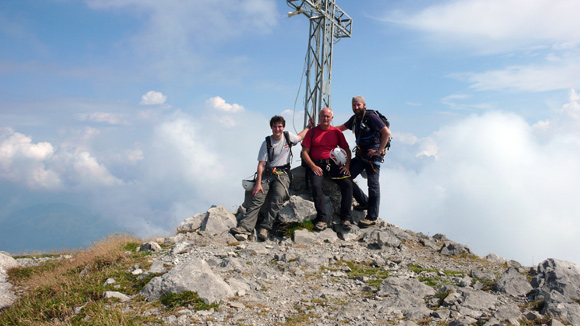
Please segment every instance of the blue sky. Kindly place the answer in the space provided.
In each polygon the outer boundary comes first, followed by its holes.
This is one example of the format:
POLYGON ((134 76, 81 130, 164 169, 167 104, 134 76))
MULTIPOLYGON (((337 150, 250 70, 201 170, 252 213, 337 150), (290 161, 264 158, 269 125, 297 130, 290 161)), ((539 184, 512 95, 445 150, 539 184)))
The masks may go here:
MULTIPOLYGON (((295 106, 306 50, 309 24, 304 16, 286 17, 290 9, 283 0, 199 0, 193 1, 113 0, 0 1, 0 204, 0 223, 9 223, 9 214, 37 204, 62 203, 81 207, 102 219, 143 236, 169 234, 181 220, 219 204, 234 211, 244 198, 240 180, 254 173, 259 144, 270 131, 267 122, 272 115, 283 114, 289 121, 287 130, 302 127, 301 95, 295 106)), ((580 2, 573 0, 356 1, 338 0, 338 5, 353 19, 352 38, 339 41, 334 48, 332 99, 336 126, 351 116, 350 100, 353 95, 364 95, 369 108, 380 110, 390 119, 394 138, 392 149, 383 167, 381 217, 401 227, 426 234, 444 233, 453 240, 469 245, 480 257, 492 253, 530 265, 552 257, 580 263, 576 237, 580 232, 580 206, 576 205, 580 181, 580 96, 580 24, 575 14, 580 12, 580 2)))

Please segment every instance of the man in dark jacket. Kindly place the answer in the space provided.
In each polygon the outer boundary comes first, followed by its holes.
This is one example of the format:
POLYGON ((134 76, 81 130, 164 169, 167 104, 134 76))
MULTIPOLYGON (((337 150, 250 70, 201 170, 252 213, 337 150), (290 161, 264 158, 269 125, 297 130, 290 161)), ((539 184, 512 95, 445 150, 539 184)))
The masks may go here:
POLYGON ((383 160, 385 153, 385 149, 390 138, 390 131, 388 127, 382 120, 376 112, 366 110, 366 103, 363 96, 356 96, 352 98, 352 109, 354 114, 347 122, 337 127, 342 131, 349 129, 354 131, 357 145, 354 159, 351 160, 350 171, 353 180, 364 170, 367 174, 368 188, 368 196, 353 182, 353 195, 359 204, 358 209, 367 209, 367 216, 359 222, 359 226, 364 228, 375 225, 379 216, 380 194, 380 164, 383 160))

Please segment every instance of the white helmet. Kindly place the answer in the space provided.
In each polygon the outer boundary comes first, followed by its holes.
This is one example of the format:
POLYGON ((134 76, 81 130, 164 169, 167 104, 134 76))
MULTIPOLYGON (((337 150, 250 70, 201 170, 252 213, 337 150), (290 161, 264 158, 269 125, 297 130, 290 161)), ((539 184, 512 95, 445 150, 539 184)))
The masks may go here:
POLYGON ((330 153, 330 158, 339 166, 345 165, 346 163, 347 158, 347 154, 345 150, 339 147, 335 147, 330 153))
POLYGON ((247 191, 251 191, 253 189, 255 185, 255 181, 253 180, 242 180, 242 184, 243 188, 247 191))

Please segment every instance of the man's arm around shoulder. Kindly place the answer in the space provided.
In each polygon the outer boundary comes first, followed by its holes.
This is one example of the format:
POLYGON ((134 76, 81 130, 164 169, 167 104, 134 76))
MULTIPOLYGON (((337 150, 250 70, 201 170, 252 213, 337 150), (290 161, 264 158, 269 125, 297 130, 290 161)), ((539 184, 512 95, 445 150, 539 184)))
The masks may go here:
POLYGON ((308 126, 301 131, 297 136, 299 140, 298 141, 298 142, 302 141, 302 140, 308 131, 309 130, 313 128, 314 128, 314 120, 311 118, 309 118, 308 126))

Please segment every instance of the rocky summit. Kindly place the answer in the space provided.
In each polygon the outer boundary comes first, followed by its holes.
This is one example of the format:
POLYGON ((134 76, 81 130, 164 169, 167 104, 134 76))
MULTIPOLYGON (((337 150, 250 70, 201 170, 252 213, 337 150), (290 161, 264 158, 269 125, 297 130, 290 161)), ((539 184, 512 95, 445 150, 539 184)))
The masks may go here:
MULTIPOLYGON (((430 236, 402 229, 382 221, 378 226, 366 229, 353 228, 347 234, 329 229, 316 233, 301 229, 293 232, 293 239, 271 235, 267 241, 259 242, 253 236, 247 241, 237 241, 228 231, 235 222, 236 216, 222 207, 212 207, 205 213, 182 222, 176 235, 145 243, 138 249, 153 251, 151 268, 141 271, 137 265, 131 272, 142 276, 155 275, 138 295, 150 301, 158 300, 162 294, 195 291, 207 303, 220 304, 217 308, 196 311, 185 306, 178 314, 162 317, 167 325, 414 325, 580 325, 580 269, 572 263, 550 258, 534 267, 524 267, 514 261, 508 261, 492 254, 482 258, 473 255, 468 247, 451 241, 441 234, 430 236)), ((16 266, 18 262, 2 252, 0 275, 5 275, 4 270, 16 266)), ((110 291, 102 295, 118 298, 121 304, 133 299, 119 292, 110 291)), ((4 304, 13 297, 5 294, 0 302, 4 304)), ((9 287, 3 278, 1 288, 9 292, 9 287)), ((144 312, 155 316, 155 311, 144 312)))
MULTIPOLYGON (((302 229, 285 229, 286 235, 274 233, 264 242, 257 241, 255 234, 247 239, 237 239, 228 232, 243 213, 243 206, 236 212, 230 212, 220 205, 182 221, 174 235, 143 243, 139 249, 152 252, 150 264, 145 270, 136 265, 130 272, 142 278, 149 276, 150 280, 137 295, 129 295, 111 290, 102 295, 118 299, 118 305, 126 305, 126 309, 132 309, 129 303, 138 296, 152 302, 169 293, 196 292, 210 309, 200 310, 187 306, 170 315, 163 315, 158 307, 141 313, 160 317, 166 325, 484 325, 580 325, 580 269, 572 263, 555 259, 548 259, 533 267, 525 267, 515 261, 508 261, 493 254, 482 257, 475 256, 468 247, 450 240, 443 233, 431 236, 402 229, 381 220, 376 227, 361 229, 354 225, 349 232, 344 232, 335 226, 318 233, 302 229)), ((281 216, 289 221, 307 220, 312 214, 308 201, 294 193, 281 216)), ((4 253, 0 255, 0 303, 7 305, 13 299, 3 271, 19 263, 4 253)))

